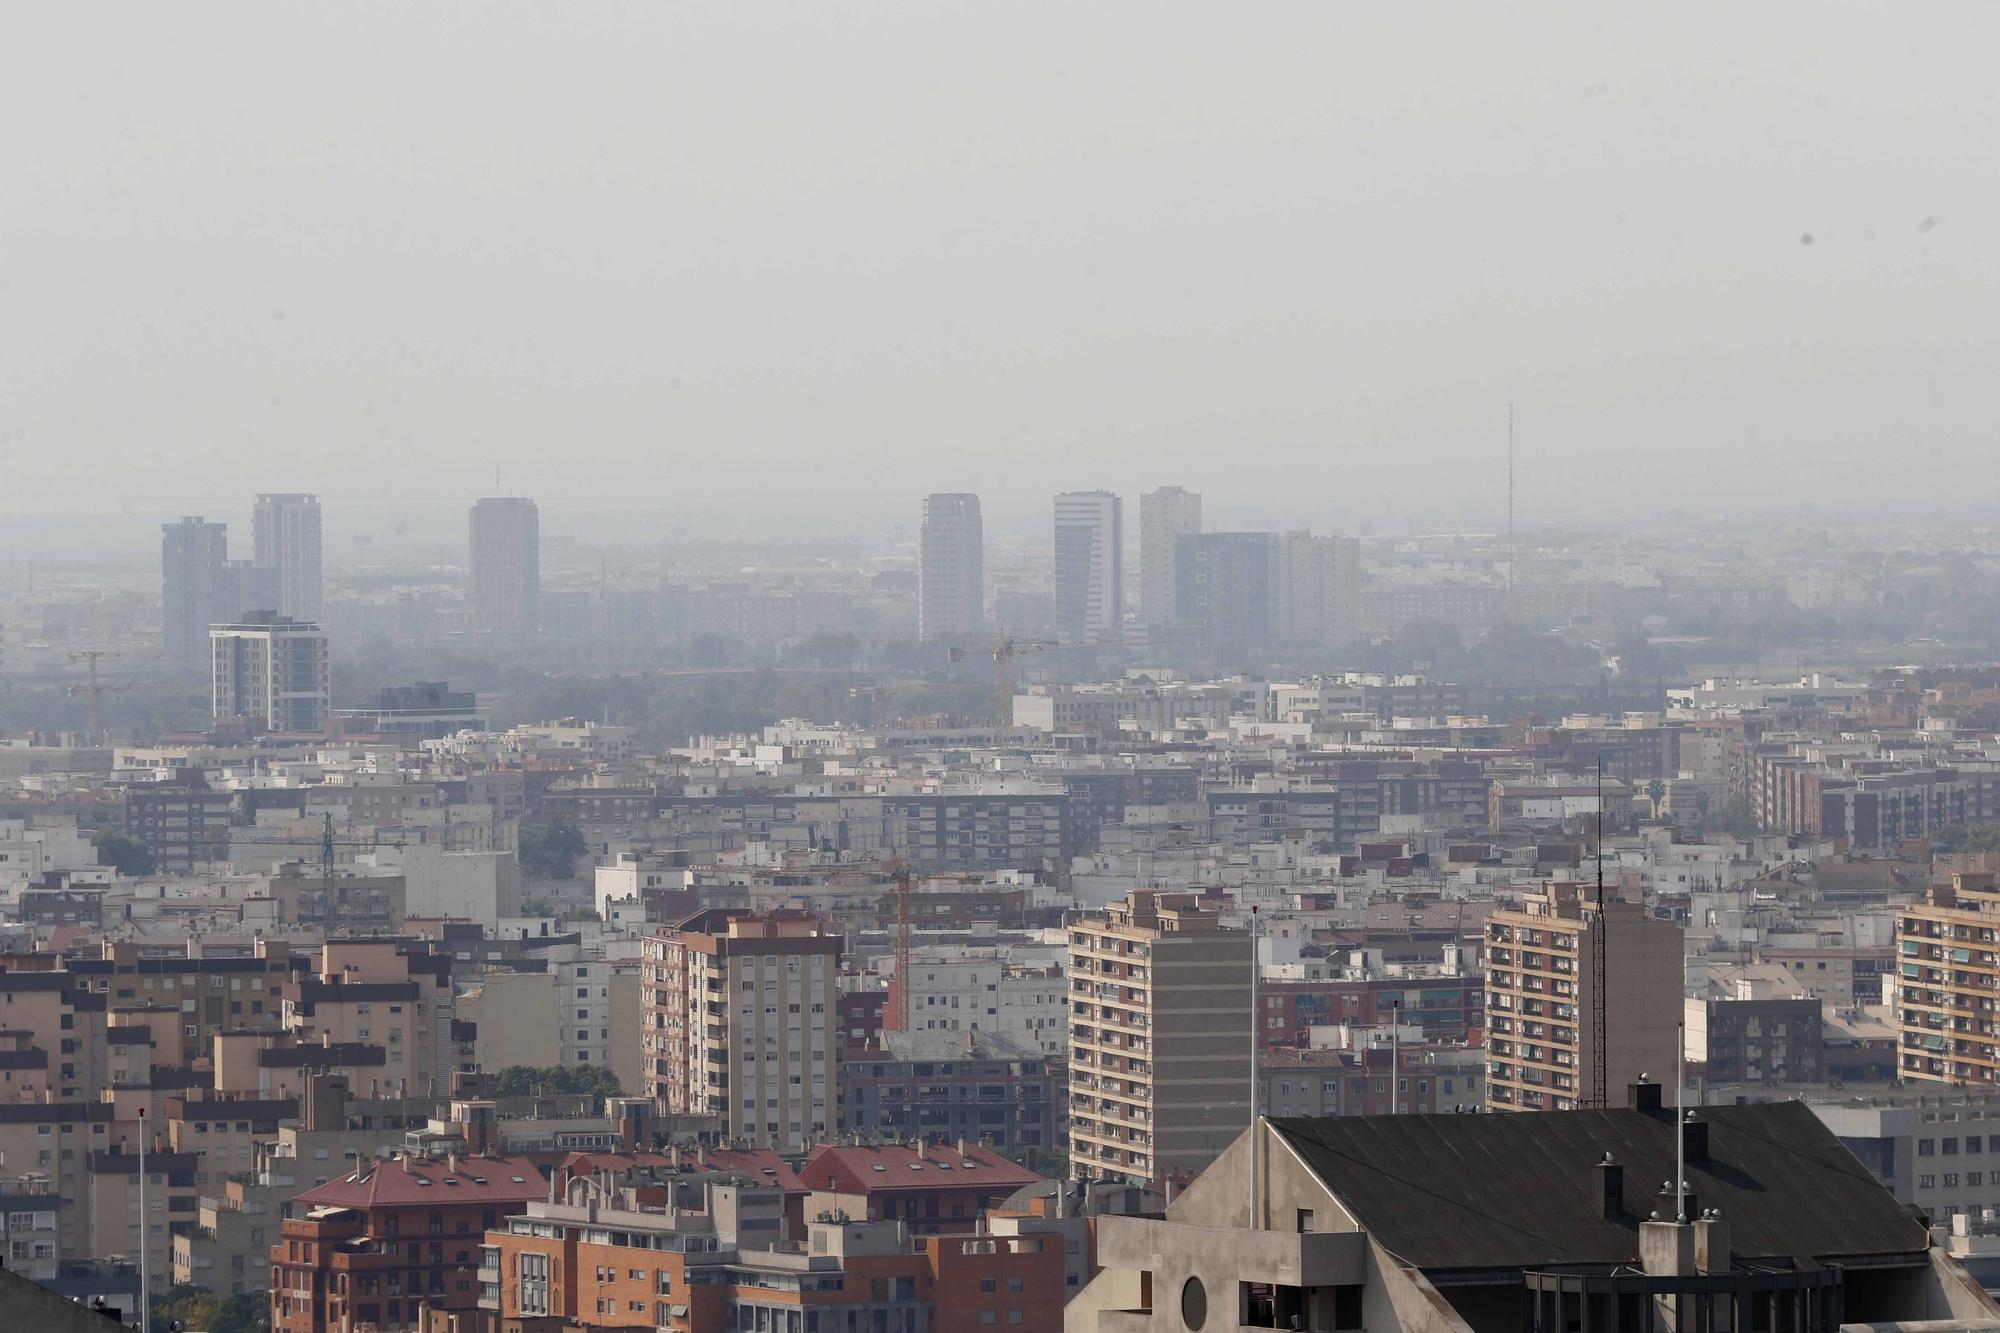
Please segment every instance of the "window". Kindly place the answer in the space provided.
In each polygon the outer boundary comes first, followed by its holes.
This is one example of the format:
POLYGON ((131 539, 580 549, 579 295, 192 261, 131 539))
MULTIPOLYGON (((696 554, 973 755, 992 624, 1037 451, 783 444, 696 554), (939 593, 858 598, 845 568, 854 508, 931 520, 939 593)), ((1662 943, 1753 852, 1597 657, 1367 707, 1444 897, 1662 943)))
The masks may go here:
POLYGON ((1942 1139, 1942 1151, 1944 1155, 1957 1155, 1959 1151, 1959 1139, 1955 1137, 1942 1139))
POLYGON ((1959 1176, 1957 1172, 1947 1172, 1943 1174, 1943 1187, 1948 1188, 1955 1188, 1958 1186, 1959 1176))
POLYGON ((993 1294, 997 1292, 997 1279, 990 1277, 980 1278, 979 1289, 982 1294, 993 1294))
POLYGON ((1936 1152, 1936 1142, 1932 1139, 1920 1139, 1917 1144, 1917 1156, 1922 1157, 1934 1156, 1936 1152))
POLYGON ((1936 1187, 1936 1176, 1927 1174, 1917 1176, 1916 1187, 1921 1190, 1932 1189, 1936 1187))

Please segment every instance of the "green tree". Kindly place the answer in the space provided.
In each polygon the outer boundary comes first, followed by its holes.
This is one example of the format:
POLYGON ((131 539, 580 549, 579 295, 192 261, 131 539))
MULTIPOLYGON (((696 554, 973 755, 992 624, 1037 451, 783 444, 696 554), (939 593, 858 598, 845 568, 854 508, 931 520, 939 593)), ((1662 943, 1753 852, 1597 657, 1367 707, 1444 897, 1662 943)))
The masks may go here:
POLYGON ((1981 823, 1950 826, 1940 831, 1932 840, 1933 850, 1944 853, 1964 853, 2000 851, 2000 823, 1981 823))
POLYGON ((586 854, 588 847, 579 829, 572 823, 557 821, 546 823, 523 823, 519 831, 518 858, 523 875, 532 879, 572 879, 576 860, 586 854))
POLYGON ((209 1328, 211 1333, 269 1333, 269 1294, 262 1292, 246 1292, 224 1299, 209 1328))
POLYGON ((496 1096, 526 1096, 538 1093, 565 1095, 622 1096, 623 1090, 614 1072, 608 1068, 594 1065, 536 1067, 515 1065, 502 1069, 496 1079, 496 1096))
POLYGON ((156 865, 154 854, 143 842, 106 827, 93 835, 92 840, 100 865, 110 865, 122 876, 145 876, 154 872, 156 865))
POLYGON ((188 1330, 214 1330, 223 1305, 222 1301, 208 1288, 191 1284, 176 1284, 152 1304, 151 1320, 154 1327, 167 1328, 172 1320, 179 1320, 188 1330))

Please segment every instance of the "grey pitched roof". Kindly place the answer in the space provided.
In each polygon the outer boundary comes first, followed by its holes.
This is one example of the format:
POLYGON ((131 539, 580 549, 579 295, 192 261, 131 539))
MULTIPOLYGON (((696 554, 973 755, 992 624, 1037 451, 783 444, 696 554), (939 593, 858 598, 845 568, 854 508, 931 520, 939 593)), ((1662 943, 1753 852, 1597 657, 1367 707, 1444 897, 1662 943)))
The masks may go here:
MULTIPOLYGON (((1527 1268, 1636 1262, 1639 1224, 1655 1209, 1671 1210, 1658 1191, 1674 1175, 1675 1141, 1672 1114, 1619 1109, 1538 1113, 1273 1119, 1271 1125, 1369 1233, 1405 1262, 1426 1270, 1527 1268), (1604 1218, 1594 1166, 1608 1151, 1623 1168, 1623 1216, 1604 1218)), ((1924 1228, 1801 1102, 1701 1108, 1709 1127, 1708 1161, 1687 1168, 1696 1208, 1719 1207, 1730 1224, 1732 1250, 1738 1258, 1798 1261, 1872 1257, 1875 1262, 1916 1262, 1928 1244, 1924 1228)))

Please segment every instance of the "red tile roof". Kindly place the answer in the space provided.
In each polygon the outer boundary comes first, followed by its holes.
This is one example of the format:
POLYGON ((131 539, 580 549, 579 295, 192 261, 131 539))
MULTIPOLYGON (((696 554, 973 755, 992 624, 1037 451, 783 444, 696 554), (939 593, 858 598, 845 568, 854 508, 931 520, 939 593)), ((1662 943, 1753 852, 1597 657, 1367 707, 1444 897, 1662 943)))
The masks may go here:
POLYGON ((969 1145, 963 1154, 953 1145, 926 1144, 920 1152, 906 1144, 852 1146, 824 1145, 814 1151, 800 1172, 810 1188, 862 1194, 949 1189, 978 1189, 1010 1193, 1038 1181, 1040 1177, 983 1146, 969 1145))
POLYGON ((548 1198, 549 1181, 529 1159, 522 1157, 460 1157, 452 1170, 446 1159, 370 1162, 367 1176, 357 1182, 345 1175, 301 1193, 294 1199, 300 1213, 312 1207, 335 1206, 365 1210, 424 1205, 437 1208, 450 1205, 524 1202, 548 1198))
POLYGON ((703 1170, 738 1173, 779 1186, 787 1195, 804 1195, 810 1189, 783 1156, 773 1150, 747 1149, 710 1149, 700 1161, 692 1150, 669 1152, 573 1152, 564 1159, 560 1169, 564 1180, 601 1171, 620 1172, 629 1168, 644 1170, 695 1172, 703 1170))

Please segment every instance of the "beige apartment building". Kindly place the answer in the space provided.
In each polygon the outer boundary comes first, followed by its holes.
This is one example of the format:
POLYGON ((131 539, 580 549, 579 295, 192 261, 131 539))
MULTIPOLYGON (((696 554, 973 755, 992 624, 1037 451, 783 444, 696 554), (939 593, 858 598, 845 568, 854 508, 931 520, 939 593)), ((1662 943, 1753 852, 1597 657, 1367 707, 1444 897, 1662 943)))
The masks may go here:
POLYGON ((646 1091, 668 1115, 712 1116, 720 1119, 725 1133, 763 1148, 798 1149, 824 1138, 834 1126, 837 1096, 839 935, 828 931, 815 916, 797 913, 758 915, 736 909, 710 909, 659 931, 646 941, 641 1049, 646 1091))
POLYGON ((1677 923, 1648 917, 1643 904, 1608 897, 1600 913, 1592 887, 1575 881, 1551 881, 1528 893, 1521 910, 1492 911, 1486 920, 1486 993, 1489 1059, 1486 1105, 1492 1111, 1565 1110, 1622 1103, 1621 1090, 1647 1073, 1658 1083, 1675 1079, 1684 986, 1683 931, 1677 923), (1605 1075, 1601 1088, 1592 1067, 1598 1024, 1605 1028, 1605 1075), (1597 981, 1593 950, 1601 932, 1605 950, 1602 986, 1597 981))
POLYGON ((1990 1087, 2000 1080, 2000 1058, 1994 1022, 1994 992, 2000 989, 2000 891, 1991 872, 1958 872, 1949 886, 1932 886, 1923 901, 1900 910, 1896 928, 1895 1020, 1898 1027, 1900 1076, 1906 1080, 1990 1087))
POLYGON ((1251 938, 1247 931, 1223 928, 1214 912, 1200 908, 1194 894, 1138 890, 1069 926, 1071 1173, 1077 1179, 1155 1181, 1173 1172, 1199 1172, 1248 1127, 1250 1118, 1252 1061, 1251 938))
POLYGON ((368 1096, 438 1096, 448 1092, 456 1054, 451 1031, 454 1008, 448 956, 405 954, 394 939, 337 939, 323 943, 317 974, 282 986, 282 1027, 304 1044, 382 1046, 386 1057, 378 1075, 356 1089, 368 1096))

